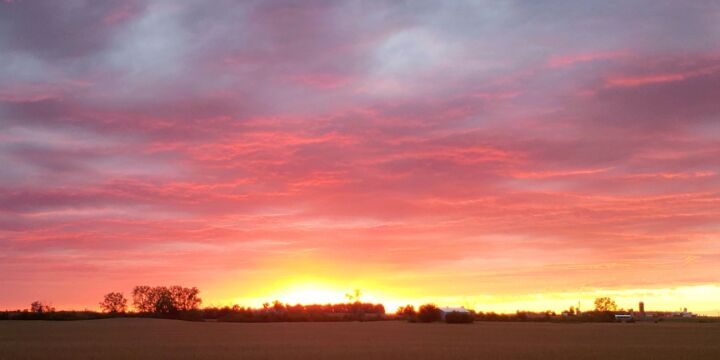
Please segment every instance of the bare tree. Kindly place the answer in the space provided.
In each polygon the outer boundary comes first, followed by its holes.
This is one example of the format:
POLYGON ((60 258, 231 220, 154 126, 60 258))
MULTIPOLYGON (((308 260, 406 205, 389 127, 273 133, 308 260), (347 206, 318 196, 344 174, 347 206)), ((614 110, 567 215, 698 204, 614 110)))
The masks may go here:
POLYGON ((136 286, 133 291, 133 305, 139 312, 146 313, 168 314, 198 309, 202 301, 198 296, 200 291, 196 287, 188 288, 180 286, 173 286, 169 287, 159 286, 154 287, 146 286, 136 286))
POLYGON ((152 299, 154 299, 154 312, 158 314, 173 314, 178 312, 178 307, 169 288, 165 287, 156 287, 151 290, 152 295, 152 299))
POLYGON ((143 313, 147 313, 154 312, 154 306, 155 302, 152 298, 152 288, 149 286, 142 285, 144 286, 136 286, 133 290, 133 305, 137 311, 143 313))
POLYGON ((55 308, 49 305, 45 304, 40 301, 35 301, 33 302, 32 302, 30 307, 30 311, 34 313, 45 313, 54 312, 55 308))
POLYGON ((100 304, 100 306, 104 312, 115 314, 120 313, 125 313, 127 310, 127 300, 122 293, 116 292, 110 292, 104 296, 103 300, 100 304))
POLYGON ((198 308, 202 301, 202 299, 198 297, 200 291, 196 287, 188 288, 183 287, 179 286, 173 286, 169 289, 173 301, 177 310, 184 311, 194 310, 198 308))

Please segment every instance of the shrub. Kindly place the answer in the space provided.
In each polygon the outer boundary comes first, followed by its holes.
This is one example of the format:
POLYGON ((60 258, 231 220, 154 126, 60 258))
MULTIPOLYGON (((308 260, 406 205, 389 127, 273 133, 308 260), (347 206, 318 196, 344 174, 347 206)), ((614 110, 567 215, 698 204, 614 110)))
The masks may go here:
POLYGON ((396 317, 399 319, 410 320, 414 319, 416 315, 416 312, 414 306, 410 305, 405 305, 407 306, 401 306, 397 309, 396 313, 396 317))
POLYGON ((453 311, 453 312, 448 313, 445 315, 445 319, 446 323, 458 324, 465 323, 473 323, 474 321, 472 314, 463 312, 457 312, 453 311))
POLYGON ((428 322, 440 321, 442 317, 440 309, 436 305, 432 304, 426 304, 419 307, 417 318, 418 321, 427 323, 428 322))
POLYGON ((30 310, 32 313, 36 313, 40 314, 45 313, 50 313, 55 311, 55 308, 49 305, 45 304, 40 301, 34 301, 31 305, 30 310))

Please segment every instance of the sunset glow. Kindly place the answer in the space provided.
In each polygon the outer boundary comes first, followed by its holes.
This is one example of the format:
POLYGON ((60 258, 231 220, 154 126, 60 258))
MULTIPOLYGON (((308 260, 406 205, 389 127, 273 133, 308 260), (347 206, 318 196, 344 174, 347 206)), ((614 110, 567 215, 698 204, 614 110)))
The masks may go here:
POLYGON ((135 284, 198 286, 204 305, 258 306, 276 300, 292 304, 345 302, 347 294, 359 288, 362 301, 382 303, 390 313, 400 305, 433 302, 441 306, 463 306, 481 311, 560 310, 579 305, 589 309, 595 296, 612 296, 621 307, 675 310, 685 307, 700 314, 720 314, 720 5, 711 2, 599 1, 501 1, 240 1, 98 1, 75 7, 75 1, 0 1, 0 309, 22 309, 38 299, 62 308, 97 309, 102 295, 113 290, 129 294, 135 284))

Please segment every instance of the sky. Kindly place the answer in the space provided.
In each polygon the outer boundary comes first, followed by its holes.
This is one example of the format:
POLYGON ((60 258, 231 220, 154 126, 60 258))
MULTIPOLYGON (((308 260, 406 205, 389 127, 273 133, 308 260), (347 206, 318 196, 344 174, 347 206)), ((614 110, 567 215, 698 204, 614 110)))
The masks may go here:
POLYGON ((486 311, 561 310, 575 305, 588 310, 595 296, 612 296, 621 307, 634 308, 643 300, 647 310, 688 308, 699 313, 720 314, 720 4, 715 1, 192 1, 6 1, 0 1, 0 309, 26 308, 36 299, 67 309, 97 308, 103 294, 117 290, 129 295, 133 285, 180 285, 200 287, 204 305, 256 305, 276 299, 288 302, 334 302, 358 288, 366 301, 382 302, 392 312, 398 305, 431 302, 486 311))

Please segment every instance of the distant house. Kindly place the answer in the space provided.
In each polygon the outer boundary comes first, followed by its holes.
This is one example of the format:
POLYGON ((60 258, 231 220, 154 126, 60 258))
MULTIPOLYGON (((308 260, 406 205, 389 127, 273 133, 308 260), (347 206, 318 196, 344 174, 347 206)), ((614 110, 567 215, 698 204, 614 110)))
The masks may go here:
POLYGON ((466 309, 463 307, 443 307, 439 308, 441 316, 441 320, 444 321, 447 314, 454 312, 465 314, 470 314, 470 311, 466 309))
POLYGON ((633 320, 633 316, 630 314, 615 314, 614 316, 616 321, 624 322, 631 321, 633 320))

